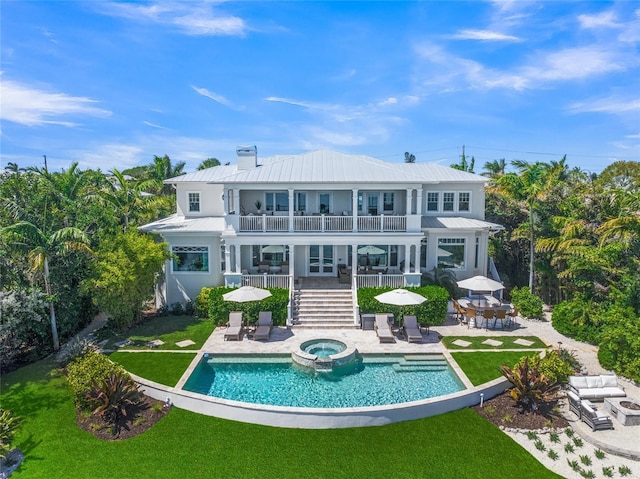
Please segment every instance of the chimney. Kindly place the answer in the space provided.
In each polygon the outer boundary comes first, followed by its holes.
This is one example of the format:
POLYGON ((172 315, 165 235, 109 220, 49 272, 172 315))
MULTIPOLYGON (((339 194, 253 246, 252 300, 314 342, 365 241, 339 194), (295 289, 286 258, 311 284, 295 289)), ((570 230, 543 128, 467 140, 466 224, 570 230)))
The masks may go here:
POLYGON ((253 146, 238 146, 236 150, 237 156, 237 168, 240 170, 246 170, 251 169, 257 167, 257 148, 254 144, 253 146))

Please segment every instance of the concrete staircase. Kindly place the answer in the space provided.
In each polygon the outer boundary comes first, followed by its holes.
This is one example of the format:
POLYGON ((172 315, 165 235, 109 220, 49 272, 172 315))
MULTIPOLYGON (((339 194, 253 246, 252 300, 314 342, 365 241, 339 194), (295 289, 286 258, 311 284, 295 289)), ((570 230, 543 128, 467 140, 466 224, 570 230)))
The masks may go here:
POLYGON ((294 309, 293 313, 294 329, 355 329, 352 299, 352 293, 350 289, 301 289, 294 292, 294 309))

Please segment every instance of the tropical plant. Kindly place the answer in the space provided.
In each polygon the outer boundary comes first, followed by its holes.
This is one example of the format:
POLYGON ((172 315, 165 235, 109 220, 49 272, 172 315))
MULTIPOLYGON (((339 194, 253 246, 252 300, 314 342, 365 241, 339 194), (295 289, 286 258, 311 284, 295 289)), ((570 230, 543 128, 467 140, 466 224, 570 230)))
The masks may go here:
POLYGON ((404 162, 407 163, 415 163, 416 159, 415 155, 412 154, 408 152, 405 152, 404 155, 404 162))
POLYGON ((76 407, 81 410, 85 410, 90 406, 87 399, 89 393, 95 380, 99 381, 105 378, 110 374, 112 370, 119 368, 106 356, 95 351, 91 351, 86 354, 75 359, 68 364, 66 369, 67 377, 66 375, 67 382, 73 394, 76 407))
POLYGON ((493 179, 497 178, 505 174, 506 168, 506 162, 504 158, 498 160, 494 160, 490 162, 486 162, 483 168, 485 170, 481 174, 482 176, 486 176, 493 179))
POLYGON ((218 166, 220 165, 220 161, 216 158, 206 158, 208 159, 204 160, 198 165, 197 170, 201 170, 213 167, 218 166))
POLYGON ((138 406, 142 403, 143 398, 135 382, 127 372, 121 369, 110 370, 110 372, 107 377, 94 380, 91 388, 87 395, 87 403, 96 415, 102 418, 106 423, 112 427, 112 433, 117 434, 120 419, 128 416, 131 408, 138 406))
POLYGON ((558 387, 558 384, 552 384, 540 371, 538 365, 530 366, 530 358, 527 357, 512 368, 504 364, 500 369, 501 374, 510 381, 513 386, 509 391, 510 395, 521 408, 523 412, 528 412, 539 413, 539 404, 552 398, 558 387))
POLYGON ((434 267, 430 272, 424 273, 422 277, 424 285, 433 285, 442 287, 448 291, 451 297, 456 299, 460 297, 460 290, 457 285, 457 279, 454 272, 450 269, 443 267, 434 267))
POLYGON ((512 304, 519 310, 521 316, 532 319, 541 319, 543 316, 543 303, 542 299, 534 294, 527 288, 523 287, 521 288, 515 287, 510 292, 512 304))
POLYGON ((7 453, 11 450, 11 445, 15 433, 21 423, 21 418, 15 416, 11 410, 0 408, 0 458, 5 458, 7 453))

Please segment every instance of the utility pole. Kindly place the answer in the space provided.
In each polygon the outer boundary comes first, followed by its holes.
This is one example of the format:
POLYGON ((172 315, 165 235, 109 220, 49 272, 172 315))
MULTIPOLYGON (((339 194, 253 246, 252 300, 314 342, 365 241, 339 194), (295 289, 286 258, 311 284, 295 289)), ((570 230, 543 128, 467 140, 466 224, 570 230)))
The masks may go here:
POLYGON ((47 159, 46 155, 43 155, 44 161, 44 165, 45 165, 44 167, 46 172, 48 173, 47 163, 47 159))

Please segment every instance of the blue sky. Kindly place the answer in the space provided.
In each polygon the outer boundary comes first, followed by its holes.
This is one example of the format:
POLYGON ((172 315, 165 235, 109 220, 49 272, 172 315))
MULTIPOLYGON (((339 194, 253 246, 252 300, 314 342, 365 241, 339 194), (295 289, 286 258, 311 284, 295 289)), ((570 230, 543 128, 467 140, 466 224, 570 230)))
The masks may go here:
POLYGON ((185 161, 188 172, 209 156, 235 163, 235 146, 257 144, 259 155, 294 154, 321 148, 376 157, 391 162, 403 162, 405 150, 414 154, 417 162, 438 162, 446 166, 459 161, 464 144, 467 156, 475 156, 477 173, 486 162, 502 158, 535 161, 559 160, 566 153, 569 165, 597 173, 615 160, 640 160, 640 2, 533 2, 523 1, 481 2, 197 2, 1 1, 1 136, 0 165, 42 166, 46 154, 50 170, 61 170, 77 160, 82 168, 121 169, 153 162, 153 156, 167 154, 175 161, 185 161))

